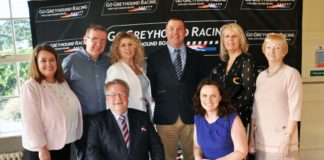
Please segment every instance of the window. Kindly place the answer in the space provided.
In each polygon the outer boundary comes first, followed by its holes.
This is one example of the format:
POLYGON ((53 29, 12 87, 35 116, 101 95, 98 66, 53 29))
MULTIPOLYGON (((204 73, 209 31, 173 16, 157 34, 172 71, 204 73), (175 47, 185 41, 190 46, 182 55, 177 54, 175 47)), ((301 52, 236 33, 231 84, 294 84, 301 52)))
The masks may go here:
POLYGON ((0 137, 20 133, 21 129, 21 118, 19 106, 19 89, 27 78, 29 63, 29 58, 32 52, 32 45, 31 32, 29 20, 29 14, 27 0, 1 0, 0 3, 0 51, 0 137))

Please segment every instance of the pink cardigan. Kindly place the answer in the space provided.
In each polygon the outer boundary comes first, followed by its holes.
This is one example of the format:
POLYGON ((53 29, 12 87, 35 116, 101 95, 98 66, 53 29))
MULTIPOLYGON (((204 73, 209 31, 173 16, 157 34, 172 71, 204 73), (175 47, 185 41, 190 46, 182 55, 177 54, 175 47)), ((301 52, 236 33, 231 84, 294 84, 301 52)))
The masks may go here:
MULTIPOLYGON (((42 81, 40 85, 38 82, 33 79, 30 79, 22 86, 20 99, 21 101, 21 111, 23 128, 23 132, 22 137, 23 147, 31 151, 38 151, 38 149, 46 145, 49 150, 56 150, 60 149, 65 145, 66 139, 66 128, 65 117, 60 105, 58 98, 55 95, 50 89, 45 81, 42 81)), ((64 82, 63 85, 66 90, 71 98, 78 104, 78 111, 79 111, 76 124, 77 126, 76 133, 71 133, 75 135, 75 140, 80 139, 82 134, 83 124, 82 119, 81 106, 77 98, 70 88, 66 82, 64 82)))
MULTIPOLYGON (((281 142, 286 132, 287 126, 289 120, 294 121, 301 121, 302 95, 302 81, 299 72, 295 69, 285 64, 279 71, 278 73, 271 77, 267 77, 266 71, 261 72, 258 77, 256 83, 255 99, 253 109, 252 118, 256 119, 256 126, 255 135, 256 149, 259 150, 270 153, 277 153, 281 142)), ((292 138, 290 146, 291 151, 298 151, 298 135, 297 128, 291 136, 292 138)))

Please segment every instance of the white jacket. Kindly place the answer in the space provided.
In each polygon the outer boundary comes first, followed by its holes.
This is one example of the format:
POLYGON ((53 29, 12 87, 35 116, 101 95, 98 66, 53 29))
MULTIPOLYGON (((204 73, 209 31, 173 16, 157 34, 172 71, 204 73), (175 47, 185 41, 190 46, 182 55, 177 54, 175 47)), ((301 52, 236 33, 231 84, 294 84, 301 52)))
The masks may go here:
MULTIPOLYGON (((147 112, 147 109, 144 102, 143 97, 144 97, 149 104, 151 110, 153 110, 154 104, 154 102, 151 93, 151 87, 149 83, 149 85, 148 90, 143 95, 140 81, 138 77, 135 73, 125 62, 121 61, 118 62, 110 66, 107 71, 107 75, 106 82, 116 79, 120 79, 126 81, 128 84, 130 88, 129 99, 129 108, 133 108, 139 110, 147 112)), ((143 75, 147 80, 150 83, 149 80, 145 74, 143 72, 143 75)))

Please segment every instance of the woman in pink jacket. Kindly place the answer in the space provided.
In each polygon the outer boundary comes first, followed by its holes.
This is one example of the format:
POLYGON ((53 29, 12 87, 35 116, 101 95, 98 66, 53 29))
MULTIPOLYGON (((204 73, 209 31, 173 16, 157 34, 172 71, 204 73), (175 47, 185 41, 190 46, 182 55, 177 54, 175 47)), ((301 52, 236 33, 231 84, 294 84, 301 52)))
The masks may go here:
POLYGON ((47 45, 39 45, 33 50, 30 68, 30 79, 21 87, 21 110, 23 129, 22 142, 23 140, 23 146, 27 151, 27 158, 30 160, 70 160, 70 144, 81 137, 82 133, 82 117, 80 104, 76 96, 69 87, 67 83, 64 79, 63 71, 58 59, 56 51, 51 47, 47 45))
POLYGON ((302 80, 298 71, 284 63, 284 58, 288 52, 288 44, 285 35, 277 33, 269 33, 265 39, 262 46, 262 50, 268 62, 269 66, 266 70, 261 72, 258 77, 256 83, 255 101, 254 102, 251 123, 251 127, 249 143, 249 152, 255 154, 257 160, 299 160, 299 145, 297 127, 297 122, 301 120, 302 94, 302 80))

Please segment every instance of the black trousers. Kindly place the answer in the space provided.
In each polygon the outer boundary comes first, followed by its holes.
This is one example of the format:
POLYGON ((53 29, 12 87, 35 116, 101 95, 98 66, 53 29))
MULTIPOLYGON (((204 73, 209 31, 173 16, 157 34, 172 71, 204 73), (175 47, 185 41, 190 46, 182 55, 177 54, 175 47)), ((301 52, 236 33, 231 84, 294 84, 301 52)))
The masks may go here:
POLYGON ((88 132, 89 124, 90 120, 89 122, 89 116, 85 115, 83 115, 83 132, 82 137, 78 140, 74 142, 74 147, 76 154, 77 160, 86 160, 86 156, 87 142, 88 132))
MULTIPOLYGON (((58 150, 50 150, 51 160, 70 160, 70 146, 71 146, 70 144, 66 144, 62 149, 58 150)), ((27 160, 39 160, 39 157, 38 152, 36 152, 27 150, 25 151, 27 160)))

